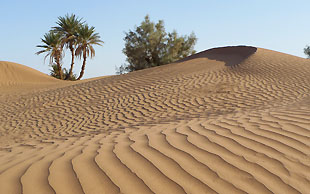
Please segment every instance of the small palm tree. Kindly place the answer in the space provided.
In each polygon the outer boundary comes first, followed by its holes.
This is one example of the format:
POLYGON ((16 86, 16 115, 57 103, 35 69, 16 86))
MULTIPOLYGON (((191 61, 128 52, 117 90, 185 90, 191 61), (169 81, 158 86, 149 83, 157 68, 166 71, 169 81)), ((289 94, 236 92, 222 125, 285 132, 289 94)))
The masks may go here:
POLYGON ((73 14, 69 15, 68 14, 64 17, 58 17, 58 22, 55 23, 59 25, 57 26, 52 28, 53 30, 54 31, 59 33, 62 34, 62 47, 65 45, 70 50, 71 54, 71 64, 68 76, 65 78, 67 79, 72 77, 73 71, 74 61, 75 47, 77 43, 78 30, 83 23, 81 19, 77 17, 73 14))
POLYGON ((44 35, 44 38, 41 38, 41 41, 45 44, 43 45, 37 45, 37 47, 42 48, 44 49, 39 51, 36 54, 38 55, 43 53, 47 53, 45 57, 45 60, 49 55, 50 59, 50 65, 53 65, 54 61, 56 63, 58 72, 56 73, 58 74, 60 79, 64 79, 63 78, 61 63, 60 63, 62 59, 62 43, 61 34, 51 31, 44 35))
POLYGON ((90 27, 86 24, 79 27, 81 28, 78 29, 77 48, 75 54, 77 56, 80 58, 83 57, 83 62, 80 73, 79 77, 76 79, 79 80, 83 77, 86 64, 86 60, 89 55, 91 58, 95 56, 95 51, 93 47, 93 45, 97 45, 102 46, 103 41, 100 40, 100 37, 98 33, 95 33, 95 29, 94 27, 90 27))

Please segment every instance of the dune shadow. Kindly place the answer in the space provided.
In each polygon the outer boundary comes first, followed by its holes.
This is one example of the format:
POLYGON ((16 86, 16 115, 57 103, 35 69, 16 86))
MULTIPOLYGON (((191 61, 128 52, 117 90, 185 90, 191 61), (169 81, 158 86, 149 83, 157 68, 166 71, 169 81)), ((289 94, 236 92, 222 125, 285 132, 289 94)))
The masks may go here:
POLYGON ((204 51, 195 54, 180 60, 177 63, 186 61, 198 58, 207 58, 211 60, 215 60, 224 62, 226 66, 234 67, 235 66, 239 64, 257 51, 257 47, 245 46, 230 46, 226 47, 222 47, 214 48, 204 51))

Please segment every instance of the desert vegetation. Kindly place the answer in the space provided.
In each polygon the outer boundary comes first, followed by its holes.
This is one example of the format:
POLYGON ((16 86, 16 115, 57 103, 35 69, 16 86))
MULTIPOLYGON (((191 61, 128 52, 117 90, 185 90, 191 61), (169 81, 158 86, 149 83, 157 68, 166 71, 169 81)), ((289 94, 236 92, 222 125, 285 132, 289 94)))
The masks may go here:
POLYGON ((35 54, 39 54, 46 53, 45 58, 49 57, 49 63, 52 68, 50 75, 59 79, 72 80, 80 80, 84 75, 87 57, 91 58, 95 56, 95 50, 93 46, 96 45, 102 46, 103 41, 100 38, 99 34, 95 32, 95 27, 89 25, 84 21, 80 18, 73 14, 62 17, 58 17, 57 26, 51 28, 51 30, 45 34, 43 38, 41 38, 42 45, 38 45, 36 46, 43 49, 39 51, 35 54), (64 56, 64 49, 69 49, 71 56, 71 62, 69 70, 63 67, 62 60, 64 56), (75 58, 83 59, 82 66, 78 77, 73 74, 73 70, 75 62, 75 58))
POLYGON ((117 68, 117 74, 121 74, 126 72, 130 72, 147 68, 152 67, 168 64, 193 54, 195 53, 194 47, 197 41, 197 39, 194 33, 192 33, 188 36, 179 36, 176 30, 170 33, 165 31, 164 22, 162 19, 155 23, 151 21, 147 14, 144 19, 139 26, 135 27, 135 29, 125 33, 125 47, 123 51, 127 58, 127 64, 124 64, 117 68))
MULTIPOLYGON (((35 54, 45 54, 45 58, 49 58, 49 65, 51 66, 50 75, 58 79, 71 80, 79 80, 83 77, 85 70, 87 58, 91 58, 95 56, 95 52, 94 45, 102 46, 103 41, 100 38, 99 34, 95 31, 95 27, 89 25, 82 19, 73 14, 62 17, 58 17, 57 25, 56 25, 40 39, 43 44, 36 46, 42 49, 35 54), (71 63, 69 70, 63 66, 64 51, 70 50, 71 63), (79 76, 73 73, 76 58, 82 60, 82 64, 79 76)), ((167 64, 171 63, 195 53, 194 47, 197 41, 195 34, 193 32, 189 35, 180 36, 175 29, 173 32, 165 32, 164 21, 160 20, 156 23, 150 20, 149 16, 147 14, 139 26, 136 26, 134 30, 129 30, 129 32, 125 32, 125 45, 123 52, 126 56, 126 63, 116 68, 117 74, 121 74, 143 69, 167 64)))

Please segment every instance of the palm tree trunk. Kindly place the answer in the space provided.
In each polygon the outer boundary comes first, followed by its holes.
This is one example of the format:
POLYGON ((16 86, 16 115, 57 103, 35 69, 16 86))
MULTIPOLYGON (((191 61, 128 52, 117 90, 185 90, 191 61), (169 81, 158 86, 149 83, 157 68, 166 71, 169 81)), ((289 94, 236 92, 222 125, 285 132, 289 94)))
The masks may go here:
POLYGON ((63 74, 62 69, 60 63, 60 59, 58 58, 60 58, 59 54, 56 58, 56 63, 58 68, 58 72, 61 80, 63 80, 63 74))
POLYGON ((86 64, 86 60, 87 56, 86 57, 86 52, 84 52, 83 55, 83 64, 82 65, 80 74, 78 78, 76 79, 79 80, 83 77, 86 64))
POLYGON ((71 52, 71 57, 72 57, 71 61, 71 65, 68 76, 65 78, 67 79, 71 78, 73 73, 74 59, 74 49, 72 45, 70 45, 69 48, 71 52))
POLYGON ((57 64, 58 68, 61 81, 62 79, 63 81, 63 74, 61 66, 58 62, 57 64))

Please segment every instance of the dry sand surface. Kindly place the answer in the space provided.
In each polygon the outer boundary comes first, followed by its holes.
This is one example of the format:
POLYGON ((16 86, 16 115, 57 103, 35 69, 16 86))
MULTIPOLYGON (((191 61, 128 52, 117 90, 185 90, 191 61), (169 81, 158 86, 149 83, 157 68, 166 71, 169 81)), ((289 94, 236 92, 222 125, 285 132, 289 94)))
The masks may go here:
POLYGON ((39 72, 21 65, 7 62, 0 62, 0 194, 48 194, 52 193, 67 194, 91 193, 95 194, 130 193, 134 194, 159 193, 167 194, 180 193, 276 193, 281 194, 290 193, 310 193, 310 60, 260 48, 238 46, 212 49, 202 52, 176 63, 122 75, 72 82, 55 80, 39 72))

